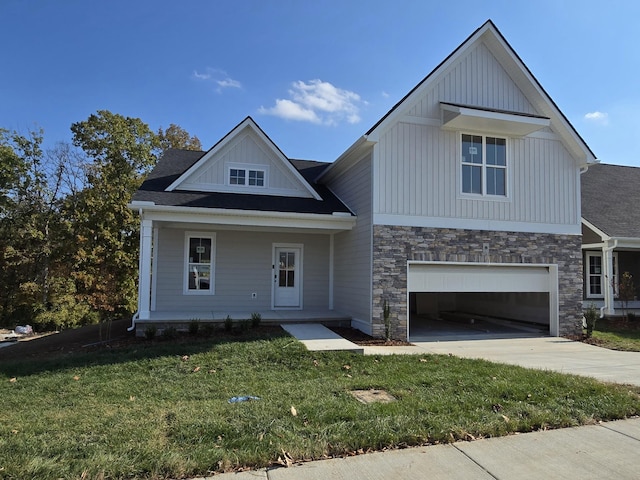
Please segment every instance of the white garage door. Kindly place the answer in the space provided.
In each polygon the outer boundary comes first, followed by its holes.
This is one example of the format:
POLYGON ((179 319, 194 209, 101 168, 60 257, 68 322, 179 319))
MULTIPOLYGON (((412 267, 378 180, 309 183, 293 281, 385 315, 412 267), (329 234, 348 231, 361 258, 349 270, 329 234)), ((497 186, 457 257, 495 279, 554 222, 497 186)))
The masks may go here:
POLYGON ((558 336, 558 278, 557 265, 508 264, 481 264, 459 263, 421 262, 408 262, 407 292, 435 292, 544 292, 549 294, 549 305, 550 335, 558 336))

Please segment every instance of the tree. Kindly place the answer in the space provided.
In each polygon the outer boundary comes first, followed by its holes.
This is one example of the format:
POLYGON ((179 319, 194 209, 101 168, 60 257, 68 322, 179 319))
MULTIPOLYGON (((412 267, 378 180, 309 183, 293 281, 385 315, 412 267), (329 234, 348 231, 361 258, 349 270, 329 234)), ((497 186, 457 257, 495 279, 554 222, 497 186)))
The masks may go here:
POLYGON ((159 141, 161 150, 163 152, 171 148, 191 150, 202 150, 201 142, 196 136, 192 136, 185 130, 179 126, 174 124, 171 124, 165 131, 160 127, 157 134, 159 141))
POLYGON ((159 147, 159 139, 142 120, 101 110, 84 121, 75 123, 71 127, 74 145, 82 149, 91 161, 86 168, 86 188, 66 201, 65 217, 70 226, 71 241, 75 244, 75 263, 77 267, 74 273, 78 292, 103 318, 116 314, 131 313, 135 310, 138 246, 138 221, 127 205, 141 181, 141 177, 156 163, 155 153, 159 147))

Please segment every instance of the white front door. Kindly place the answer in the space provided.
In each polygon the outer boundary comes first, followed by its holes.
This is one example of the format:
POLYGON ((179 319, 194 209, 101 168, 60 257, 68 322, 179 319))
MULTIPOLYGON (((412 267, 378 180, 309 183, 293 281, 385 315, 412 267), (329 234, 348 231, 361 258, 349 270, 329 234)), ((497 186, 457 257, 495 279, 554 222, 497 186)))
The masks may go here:
POLYGON ((274 247, 274 263, 273 267, 274 283, 274 308, 301 308, 301 247, 274 247))

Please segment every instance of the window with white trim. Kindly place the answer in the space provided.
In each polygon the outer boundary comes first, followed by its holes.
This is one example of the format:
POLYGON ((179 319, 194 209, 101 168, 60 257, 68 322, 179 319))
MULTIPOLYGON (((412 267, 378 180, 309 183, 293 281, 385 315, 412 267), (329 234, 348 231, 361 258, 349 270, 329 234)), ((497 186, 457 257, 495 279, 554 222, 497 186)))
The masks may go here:
POLYGON ((265 185, 266 170, 257 168, 239 168, 234 167, 229 169, 229 185, 236 185, 260 187, 264 187, 265 185))
MULTIPOLYGON (((586 292, 587 298, 604 298, 606 282, 606 273, 604 269, 603 257, 601 252, 587 252, 585 266, 586 292)), ((617 252, 613 252, 613 283, 615 295, 617 296, 618 288, 618 259, 617 252)))
POLYGON ((185 238, 185 259, 184 292, 187 294, 214 294, 215 264, 215 234, 186 233, 185 238))
POLYGON ((489 196, 507 196, 507 178, 506 139, 481 135, 461 134, 461 157, 462 193, 489 196))

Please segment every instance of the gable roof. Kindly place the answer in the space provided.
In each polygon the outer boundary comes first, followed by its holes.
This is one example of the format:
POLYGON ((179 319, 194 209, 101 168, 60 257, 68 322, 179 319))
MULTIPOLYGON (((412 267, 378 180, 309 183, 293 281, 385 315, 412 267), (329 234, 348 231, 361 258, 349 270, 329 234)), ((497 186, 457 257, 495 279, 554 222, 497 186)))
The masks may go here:
MULTIPOLYGON (((407 113, 426 91, 434 85, 444 73, 479 42, 483 42, 539 114, 528 116, 532 118, 548 119, 565 146, 575 159, 582 165, 596 163, 596 157, 589 147, 503 36, 491 20, 487 21, 475 31, 398 102, 343 154, 333 164, 339 163, 343 158, 349 157, 349 152, 360 149, 365 145, 371 145, 388 126, 407 113)), ((481 105, 458 105, 472 109, 483 110, 481 105)), ((522 115, 521 112, 503 112, 512 115, 522 115)), ((334 167, 330 167, 323 175, 327 174, 334 167)))
POLYGON ((303 198, 235 193, 203 192, 196 191, 168 190, 167 188, 199 162, 208 152, 171 149, 163 154, 156 166, 144 181, 132 198, 132 202, 152 202, 156 205, 184 207, 233 209, 242 210, 322 214, 331 214, 338 212, 351 215, 350 210, 325 186, 311 183, 311 179, 317 175, 318 171, 327 167, 328 163, 299 160, 288 161, 297 174, 311 187, 319 200, 314 197, 303 198))
MULTIPOLYGON (((321 201, 321 198, 279 148, 256 123, 249 115, 238 124, 168 186, 167 191, 180 190, 193 190, 193 180, 202 170, 215 163, 226 146, 230 145, 240 137, 242 133, 248 131, 254 133, 256 141, 252 142, 262 144, 262 149, 268 151, 274 162, 288 173, 296 186, 297 196, 309 196, 321 201)), ((214 185, 205 185, 199 184, 197 190, 228 192, 227 188, 221 188, 214 185)))
POLYGON ((634 167, 605 164, 591 165, 588 170, 581 175, 581 188, 582 218, 609 237, 626 238, 640 238, 640 168, 634 167))

